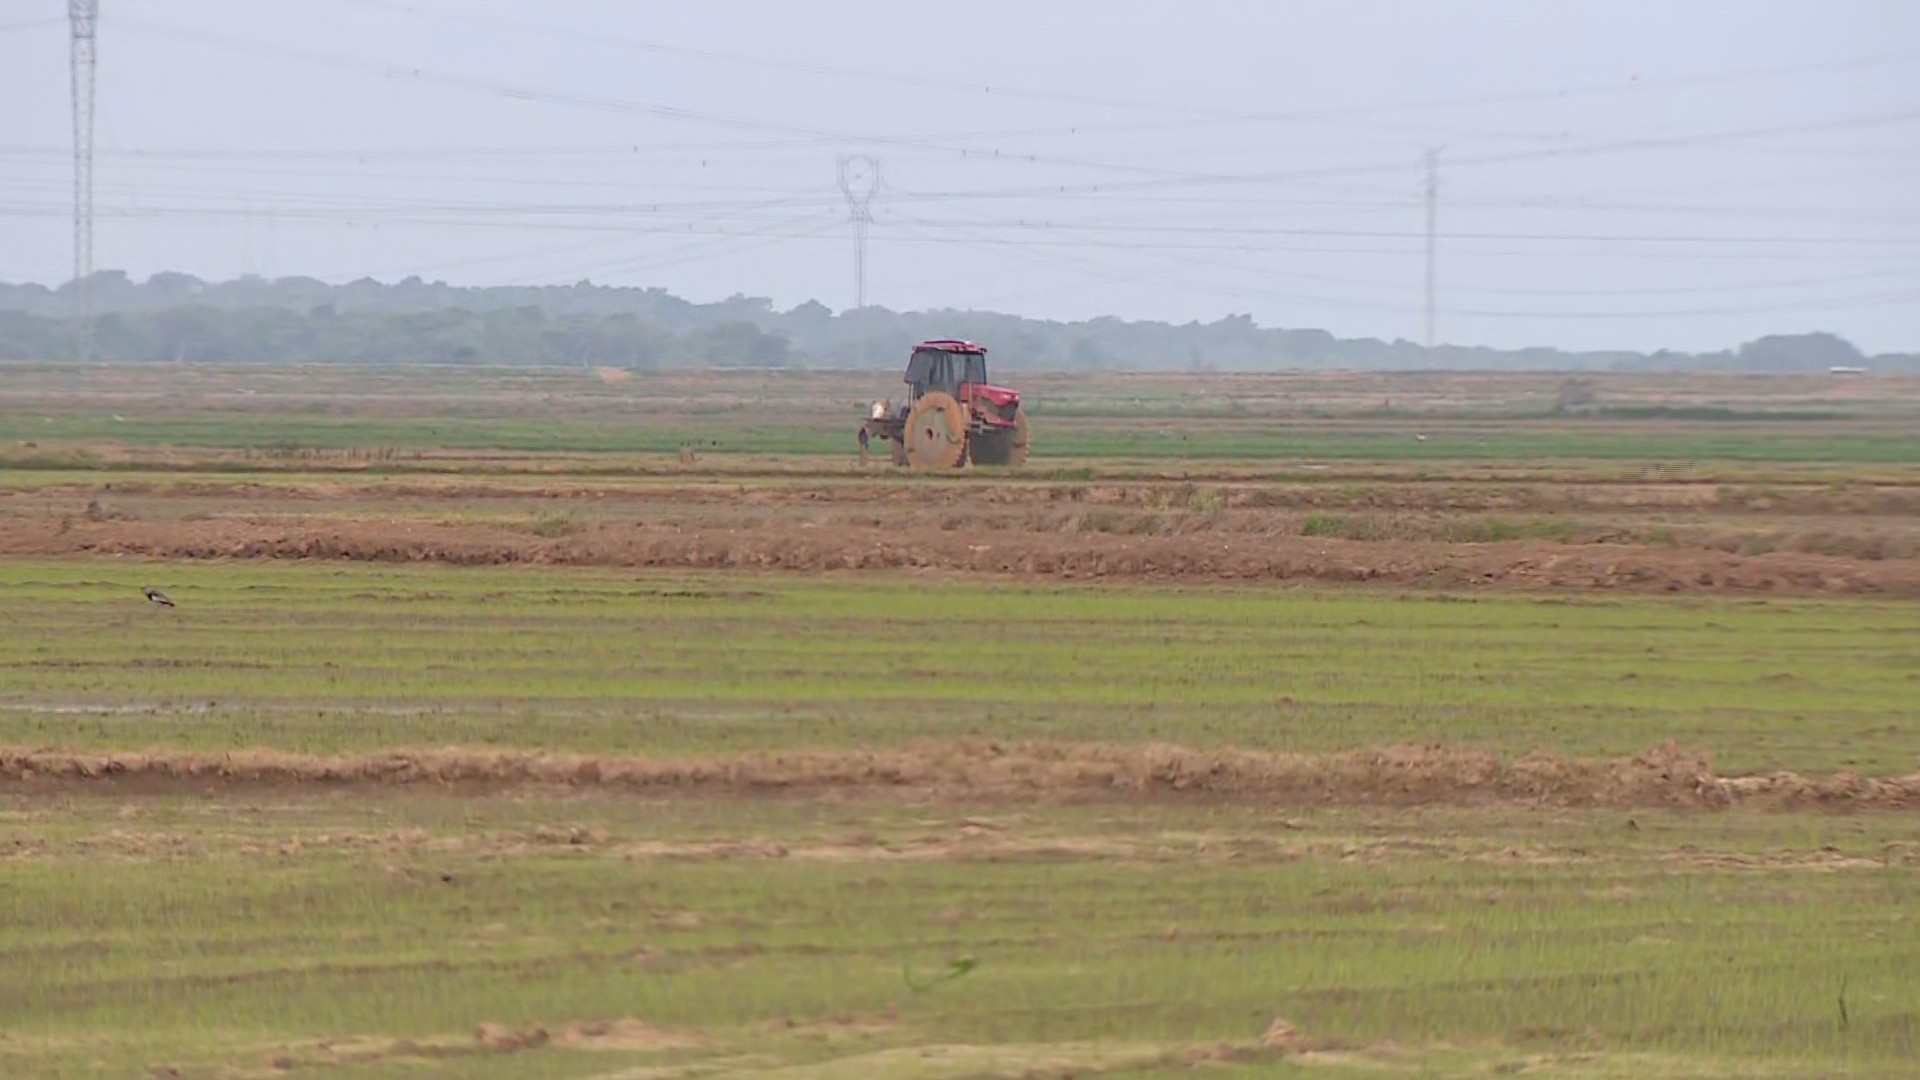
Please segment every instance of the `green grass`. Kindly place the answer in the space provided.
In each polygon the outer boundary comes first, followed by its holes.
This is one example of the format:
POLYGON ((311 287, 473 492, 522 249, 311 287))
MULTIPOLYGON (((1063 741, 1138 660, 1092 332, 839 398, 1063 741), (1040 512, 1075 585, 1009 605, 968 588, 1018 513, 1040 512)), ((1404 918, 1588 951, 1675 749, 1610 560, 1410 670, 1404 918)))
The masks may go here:
MULTIPOLYGON (((1050 425, 1043 411, 1035 414, 1035 466, 1046 458, 1379 461, 1641 461, 1920 464, 1920 435, 1910 426, 1845 425, 1801 430, 1766 424, 1700 426, 1686 421, 1659 428, 1581 420, 1531 427, 1494 423, 1442 423, 1421 442, 1405 425, 1380 429, 1290 423, 1282 419, 1230 423, 1072 418, 1050 425)), ((110 412, 0 412, 0 443, 106 441, 137 445, 294 451, 381 448, 540 452, 573 451, 672 453, 689 443, 708 453, 848 456, 855 452, 856 415, 801 424, 744 415, 675 421, 444 415, 420 418, 270 414, 132 415, 117 421, 110 412)))
MULTIPOLYGON (((236 1080, 241 1077, 856 1080, 1320 1076, 1903 1077, 1920 1049, 1920 938, 1911 933, 1920 862, 1905 815, 1272 807, 1169 798, 1064 804, 451 791, 393 787, 0 783, 0 1076, 236 1080), (637 1020, 679 1041, 581 1040, 582 1024, 637 1020), (508 1052, 475 1039, 478 1024, 545 1030, 549 1041, 508 1052), (1297 1029, 1305 1055, 1261 1050, 1258 1037, 1279 1016, 1297 1029), (921 993, 909 987, 965 959, 971 970, 921 993)), ((895 577, 641 574, 537 568, 100 561, 0 563, 0 745, 330 750, 449 744, 646 753, 869 745, 973 734, 1327 749, 1409 739, 1586 754, 1628 754, 1670 738, 1714 750, 1721 767, 1907 771, 1920 751, 1911 723, 1920 612, 1895 604, 1587 596, 1582 599, 1249 589, 1106 589, 895 577), (147 605, 139 585, 163 586, 181 607, 147 605)))
MULTIPOLYGON (((442 1055, 425 1061, 400 1055, 325 1068, 326 1076, 611 1077, 644 1063, 713 1069, 840 1062, 838 1076, 936 1076, 927 1047, 973 1047, 969 1076, 1020 1078, 1032 1059, 1133 1064, 1122 1076, 1158 1075, 1153 1059, 1201 1043, 1252 1044, 1278 1015, 1327 1056, 1314 1075, 1418 1067, 1422 1076, 1482 1075, 1533 1061, 1598 1075, 1900 1075, 1920 1051, 1920 938, 1910 932, 1916 873, 1890 856, 1908 833, 1894 820, 1643 814, 1635 832, 1613 815, 1568 821, 1508 811, 1378 815, 1326 811, 1281 823, 1258 809, 921 807, 358 795, 117 796, 0 802, 0 845, 39 845, 6 863, 0 1070, 33 1077, 130 1076, 164 1064, 192 1079, 329 1059, 318 1041, 409 1039, 442 1055), (700 1038, 700 1046, 654 1050, 550 1046, 509 1054, 475 1053, 470 1034, 481 1023, 548 1028, 620 1017, 700 1038), (787 844, 787 857, 690 853, 714 837, 787 844), (964 957, 973 970, 923 993, 908 988, 902 967, 922 980, 964 957), (993 836, 969 840, 965 823, 985 816, 993 836), (551 840, 556 819, 587 840, 551 840), (1763 869, 1762 855, 1810 869, 1763 869), (943 844, 940 858, 894 856, 943 844), (916 1046, 899 1059, 862 1056, 916 1046)), ((1253 1058, 1224 1075, 1292 1075, 1287 1060, 1253 1058)))
POLYGON ((1635 461, 1908 464, 1920 462, 1920 437, 1910 431, 1889 429, 1786 431, 1758 426, 1743 430, 1703 430, 1683 425, 1664 431, 1567 422, 1553 427, 1458 426, 1432 431, 1423 442, 1403 427, 1386 430, 1292 426, 1280 420, 1225 431, 1150 424, 1138 430, 1115 424, 1048 433, 1035 418, 1034 454, 1123 459, 1267 460, 1276 458, 1333 461, 1635 461))
POLYGON ((136 445, 275 450, 378 448, 522 451, 592 451, 671 453, 690 443, 707 452, 748 453, 853 454, 858 416, 838 425, 807 427, 717 420, 707 424, 669 424, 525 417, 467 417, 440 415, 415 419, 376 417, 308 417, 288 415, 217 415, 115 419, 110 416, 82 414, 40 418, 24 415, 0 415, 0 441, 114 441, 136 445))
POLYGON ((1108 589, 890 577, 686 576, 529 568, 394 567, 359 564, 151 564, 93 561, 0 564, 7 632, 0 635, 0 743, 67 747, 340 750, 412 745, 506 746, 630 753, 728 752, 747 748, 876 746, 968 734, 1323 750, 1411 740, 1588 755, 1631 754, 1668 740, 1710 751, 1722 768, 1907 772, 1920 757, 1920 734, 1909 721, 1920 686, 1920 613, 1912 605, 1782 600, 1402 595, 1380 591, 1108 589), (181 605, 165 611, 139 598, 141 584, 164 587, 181 605))

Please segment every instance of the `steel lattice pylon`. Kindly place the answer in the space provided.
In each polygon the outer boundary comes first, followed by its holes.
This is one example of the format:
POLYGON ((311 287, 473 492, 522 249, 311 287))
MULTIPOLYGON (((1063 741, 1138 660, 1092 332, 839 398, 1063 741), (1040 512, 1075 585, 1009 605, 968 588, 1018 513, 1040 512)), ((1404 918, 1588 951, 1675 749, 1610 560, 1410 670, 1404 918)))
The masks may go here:
POLYGON ((93 144, 98 0, 69 0, 69 17, 72 40, 71 67, 73 119, 74 184, 74 256, 75 356, 80 363, 90 360, 93 323, 92 285, 93 237, 93 144))
MULTIPOLYGON (((855 284, 856 294, 854 312, 859 312, 866 307, 866 252, 868 231, 872 221, 871 204, 881 185, 880 164, 877 159, 864 155, 839 157, 839 185, 848 203, 854 228, 855 244, 855 284)), ((864 369, 866 365, 866 336, 856 325, 855 333, 859 367, 864 369)))

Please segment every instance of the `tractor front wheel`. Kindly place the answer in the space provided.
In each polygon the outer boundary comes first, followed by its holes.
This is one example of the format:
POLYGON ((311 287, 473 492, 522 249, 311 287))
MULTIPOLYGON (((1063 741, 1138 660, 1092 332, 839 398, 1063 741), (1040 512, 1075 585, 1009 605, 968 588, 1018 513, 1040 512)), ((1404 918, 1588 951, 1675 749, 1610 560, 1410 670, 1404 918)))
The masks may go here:
POLYGON ((952 396, 942 391, 929 391, 915 402, 907 418, 903 432, 906 456, 911 467, 923 470, 953 469, 961 466, 966 458, 969 421, 966 408, 952 396))

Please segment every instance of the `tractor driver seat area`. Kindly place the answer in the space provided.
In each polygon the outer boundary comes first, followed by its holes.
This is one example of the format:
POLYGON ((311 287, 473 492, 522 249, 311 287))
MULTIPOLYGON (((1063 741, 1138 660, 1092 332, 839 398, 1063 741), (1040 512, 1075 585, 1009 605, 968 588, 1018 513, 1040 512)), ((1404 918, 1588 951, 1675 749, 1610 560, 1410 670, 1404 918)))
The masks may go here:
POLYGON ((983 356, 930 349, 918 349, 911 354, 904 379, 911 388, 913 398, 917 398, 931 390, 940 390, 957 397, 962 383, 985 384, 985 362, 983 356))

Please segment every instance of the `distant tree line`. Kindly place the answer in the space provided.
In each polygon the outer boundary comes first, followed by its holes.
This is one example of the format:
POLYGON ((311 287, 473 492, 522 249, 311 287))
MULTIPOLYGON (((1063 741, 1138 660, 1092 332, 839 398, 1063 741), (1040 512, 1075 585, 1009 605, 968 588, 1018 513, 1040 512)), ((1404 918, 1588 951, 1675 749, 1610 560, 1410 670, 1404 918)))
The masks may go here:
MULTIPOLYGON (((368 278, 336 286, 308 277, 207 282, 183 273, 159 273, 140 283, 112 270, 91 279, 97 313, 93 354, 106 360, 580 365, 632 368, 747 367, 896 368, 915 340, 959 336, 985 342, 1001 365, 1018 370, 1266 371, 1286 369, 1427 370, 1513 370, 1818 371, 1837 366, 1920 372, 1920 354, 1866 356, 1840 337, 1822 333, 1762 338, 1731 351, 1702 353, 1424 347, 1404 340, 1342 339, 1322 330, 1261 328, 1246 314, 1180 325, 1109 318, 1063 322, 976 311, 897 312, 875 306, 837 314, 813 300, 782 313, 768 299, 740 296, 700 305, 659 289, 590 285, 469 288, 411 278, 387 285, 368 278)), ((0 283, 0 359, 58 358, 72 351, 71 287, 0 283)))

